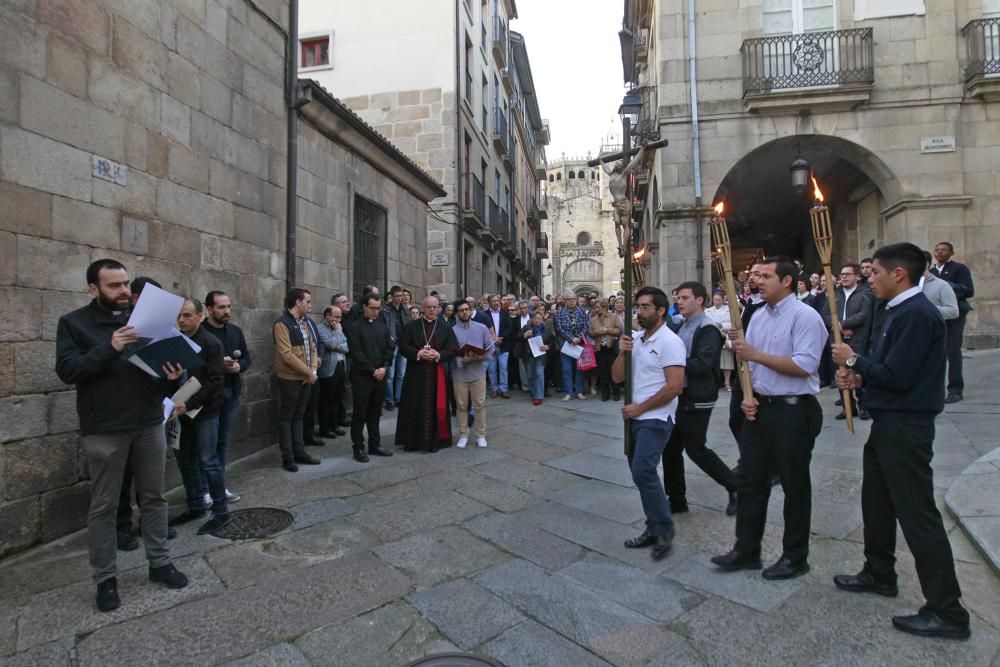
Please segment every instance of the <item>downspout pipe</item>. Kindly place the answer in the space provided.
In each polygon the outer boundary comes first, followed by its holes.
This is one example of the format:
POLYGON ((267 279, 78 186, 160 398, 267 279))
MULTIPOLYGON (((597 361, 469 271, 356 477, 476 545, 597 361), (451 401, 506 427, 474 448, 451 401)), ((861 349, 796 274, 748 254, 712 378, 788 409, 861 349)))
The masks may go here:
POLYGON ((289 31, 286 37, 286 53, 285 98, 287 110, 286 191, 286 288, 290 290, 296 286, 297 279, 296 270, 297 240, 297 173, 298 83, 297 79, 298 9, 298 0, 290 0, 289 17, 289 31))
MULTIPOLYGON (((689 38, 689 68, 691 115, 691 125, 695 202, 696 211, 700 210, 703 206, 701 167, 700 129, 698 103, 697 84, 696 51, 697 47, 696 30, 696 0, 688 0, 689 38)), ((705 283, 704 268, 704 232, 701 220, 701 214, 696 212, 696 222, 697 256, 696 265, 701 283, 705 283)))
POLYGON ((462 82, 460 36, 463 34, 460 28, 461 15, 459 6, 462 0, 455 0, 454 6, 455 34, 455 112, 456 116, 455 129, 455 149, 453 153, 455 161, 455 193, 453 210, 456 241, 455 251, 456 291, 454 299, 460 298, 469 291, 463 280, 466 263, 463 255, 464 251, 461 203, 463 182, 462 167, 462 152, 464 148, 461 125, 462 116, 461 111, 461 88, 462 82))

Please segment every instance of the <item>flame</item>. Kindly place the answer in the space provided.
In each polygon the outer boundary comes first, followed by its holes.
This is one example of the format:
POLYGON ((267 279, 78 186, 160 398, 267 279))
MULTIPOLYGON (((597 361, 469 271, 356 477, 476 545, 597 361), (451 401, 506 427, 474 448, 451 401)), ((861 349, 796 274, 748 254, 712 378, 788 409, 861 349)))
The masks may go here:
POLYGON ((816 202, 821 203, 825 200, 822 192, 819 187, 816 179, 813 175, 811 178, 814 188, 814 195, 816 202))
POLYGON ((723 215, 724 207, 724 202, 720 201, 714 208, 714 209, 716 216, 721 216, 723 215))
POLYGON ((646 246, 645 245, 637 251, 633 253, 633 258, 637 261, 642 259, 645 254, 646 250, 646 246))

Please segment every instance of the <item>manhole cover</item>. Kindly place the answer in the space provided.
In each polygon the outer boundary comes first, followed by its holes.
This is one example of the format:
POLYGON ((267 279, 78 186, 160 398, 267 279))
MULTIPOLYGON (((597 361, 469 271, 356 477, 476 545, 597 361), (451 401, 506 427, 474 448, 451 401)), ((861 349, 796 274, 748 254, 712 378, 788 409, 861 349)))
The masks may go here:
POLYGON ((225 526, 211 534, 217 538, 233 540, 246 540, 263 538, 277 533, 289 527, 294 522, 294 516, 289 512, 281 509, 261 507, 236 510, 231 512, 232 520, 225 526))
POLYGON ((442 653, 421 658, 407 664, 406 667, 504 667, 503 664, 489 658, 466 653, 442 653))

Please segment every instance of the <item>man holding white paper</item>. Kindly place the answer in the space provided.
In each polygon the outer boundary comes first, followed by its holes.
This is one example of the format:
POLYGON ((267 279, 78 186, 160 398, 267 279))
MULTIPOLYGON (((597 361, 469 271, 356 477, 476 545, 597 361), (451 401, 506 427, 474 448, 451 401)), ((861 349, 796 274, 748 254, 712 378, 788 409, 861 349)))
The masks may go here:
POLYGON ((180 378, 185 369, 170 365, 163 369, 167 381, 155 378, 127 361, 143 332, 127 325, 130 303, 129 276, 124 266, 114 259, 100 259, 88 266, 86 277, 92 303, 59 318, 56 342, 56 373, 63 382, 75 385, 82 443, 88 459, 91 500, 88 522, 90 561, 97 590, 97 607, 103 613, 118 608, 116 513, 125 467, 131 465, 140 499, 143 536, 151 581, 177 589, 187 585, 187 577, 178 571, 171 562, 167 540, 167 502, 164 496, 165 438, 161 404, 170 383, 180 378))
POLYGON ((469 432, 469 415, 468 406, 471 399, 475 412, 475 426, 477 438, 480 447, 486 447, 486 369, 485 362, 492 358, 495 348, 490 332, 486 326, 474 320, 471 306, 464 300, 456 300, 454 304, 457 321, 453 329, 457 342, 460 354, 456 354, 454 367, 452 371, 452 380, 459 431, 458 449, 467 447, 469 432), (477 348, 483 352, 479 354, 471 348, 477 348))
POLYGON ((577 361, 582 353, 581 343, 589 331, 590 321, 586 312, 578 306, 576 293, 568 291, 565 295, 565 307, 556 313, 555 329, 561 348, 561 358, 563 378, 563 384, 566 394, 562 401, 568 401, 575 395, 578 400, 585 400, 583 384, 583 372, 577 369, 577 361))
POLYGON ((547 330, 545 326, 545 315, 543 309, 537 308, 531 316, 529 322, 520 329, 520 337, 527 343, 524 358, 526 369, 526 376, 530 378, 529 388, 533 401, 533 405, 538 406, 542 404, 545 390, 545 367, 547 359, 546 354, 550 346, 555 344, 555 336, 551 329, 547 330))

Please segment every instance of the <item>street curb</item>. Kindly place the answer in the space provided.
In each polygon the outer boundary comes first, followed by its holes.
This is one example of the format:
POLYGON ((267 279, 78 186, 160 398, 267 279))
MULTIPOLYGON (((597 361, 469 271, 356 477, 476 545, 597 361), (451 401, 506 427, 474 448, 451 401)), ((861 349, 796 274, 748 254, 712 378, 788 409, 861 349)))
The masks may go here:
POLYGON ((1000 576, 1000 446, 976 460, 966 468, 950 486, 945 496, 945 504, 962 530, 996 573, 1000 576))

